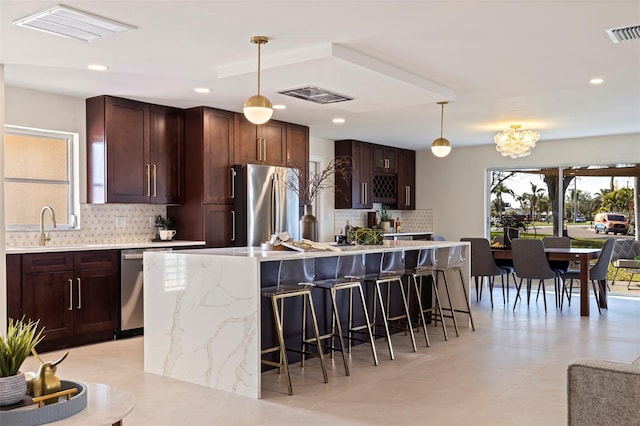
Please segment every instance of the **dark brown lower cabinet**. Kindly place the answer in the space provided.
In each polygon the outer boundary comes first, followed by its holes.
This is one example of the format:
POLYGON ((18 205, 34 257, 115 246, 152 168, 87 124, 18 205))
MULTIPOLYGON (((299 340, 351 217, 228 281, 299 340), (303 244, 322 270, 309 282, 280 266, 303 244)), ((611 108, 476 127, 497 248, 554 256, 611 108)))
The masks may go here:
MULTIPOLYGON (((26 254, 22 254, 21 301, 22 315, 29 319, 40 320, 40 326, 44 327, 45 338, 37 347, 40 352, 112 339, 115 331, 118 327, 118 291, 119 285, 118 250, 96 251, 26 254)), ((14 307, 10 312, 18 312, 14 307)))

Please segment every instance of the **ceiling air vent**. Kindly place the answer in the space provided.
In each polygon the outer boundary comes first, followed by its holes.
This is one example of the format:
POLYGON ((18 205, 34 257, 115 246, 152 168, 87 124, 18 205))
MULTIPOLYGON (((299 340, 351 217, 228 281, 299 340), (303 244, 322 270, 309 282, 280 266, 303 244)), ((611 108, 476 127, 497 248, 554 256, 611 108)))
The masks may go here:
POLYGON ((640 40, 640 25, 631 26, 616 28, 606 30, 606 32, 614 43, 619 43, 627 41, 636 40, 640 40))
POLYGON ((20 19, 13 22, 16 25, 53 34, 91 42, 106 38, 136 28, 136 27, 106 18, 79 10, 60 5, 58 6, 20 19))
POLYGON ((327 104, 348 101, 353 100, 353 98, 335 93, 315 86, 305 86, 299 88, 281 91, 277 92, 281 94, 321 104, 327 104))

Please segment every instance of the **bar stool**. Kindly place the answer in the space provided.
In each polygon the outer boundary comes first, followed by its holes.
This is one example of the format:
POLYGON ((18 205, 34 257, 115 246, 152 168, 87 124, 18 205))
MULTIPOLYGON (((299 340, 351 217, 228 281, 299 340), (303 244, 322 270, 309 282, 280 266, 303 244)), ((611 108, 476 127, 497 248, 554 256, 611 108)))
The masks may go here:
MULTIPOLYGON (((430 346, 426 328, 426 323, 424 314, 428 314, 430 318, 435 319, 435 326, 440 319, 445 340, 448 341, 448 335, 444 321, 440 302, 440 298, 435 276, 434 269, 436 262, 436 249, 420 249, 418 255, 416 268, 408 271, 413 280, 414 286, 418 300, 419 314, 419 318, 418 327, 422 321, 427 346, 430 346), (431 278, 432 293, 435 297, 435 303, 428 308, 424 308, 422 303, 423 285, 423 280, 426 276, 431 278)), ((446 295, 449 297, 448 290, 446 295)))
POLYGON ((475 331, 475 327, 471 311, 468 297, 462 271, 465 261, 463 254, 463 250, 464 246, 457 245, 446 248, 439 248, 438 251, 434 268, 436 279, 436 287, 438 284, 438 273, 442 274, 443 280, 449 303, 449 307, 442 308, 442 310, 450 312, 450 315, 444 315, 444 317, 453 319, 456 336, 459 336, 459 334, 455 312, 468 314, 473 331, 475 331), (450 291, 446 275, 446 271, 458 271, 466 305, 467 310, 457 309, 454 308, 450 295, 450 291))
POLYGON ((346 338, 349 342, 348 348, 350 353, 352 341, 370 342, 374 365, 378 365, 378 361, 371 324, 362 287, 362 277, 366 276, 365 259, 365 254, 358 255, 338 256, 335 268, 334 278, 314 281, 314 287, 329 291, 332 302, 332 323, 331 332, 320 336, 320 340, 331 339, 330 350, 339 350, 342 354, 346 376, 350 374, 344 351, 344 342, 346 338), (347 326, 348 334, 344 336, 342 324, 337 303, 337 292, 349 289, 348 319, 347 326), (366 324, 354 326, 353 303, 353 293, 356 289, 358 294, 366 324), (357 337, 354 333, 366 329, 367 339, 357 337), (334 343, 336 337, 340 343, 338 348, 334 343))
POLYGON ((405 273, 404 251, 390 251, 382 253, 378 273, 368 274, 364 277, 364 282, 373 286, 373 319, 372 326, 374 336, 386 338, 391 360, 394 356, 389 327, 409 332, 412 345, 413 351, 417 352, 416 342, 410 317, 411 317, 408 305, 407 298, 402 280, 405 273), (403 314, 390 317, 390 310, 391 288, 394 283, 398 285, 400 289, 404 310, 403 314), (382 320, 382 324, 376 323, 376 304, 379 304, 382 320), (386 305, 382 293, 381 285, 387 284, 387 290, 386 305), (406 320, 407 326, 401 327, 391 323, 400 320, 406 320), (375 333, 375 327, 383 327, 386 333, 382 335, 375 333))
POLYGON ((303 361, 305 356, 319 357, 324 380, 327 384, 328 379, 319 336, 319 331, 310 287, 314 277, 314 259, 310 258, 304 259, 284 259, 280 261, 277 286, 267 287, 261 289, 262 296, 270 299, 273 311, 278 340, 278 346, 261 350, 261 355, 279 352, 279 362, 274 362, 269 360, 261 359, 262 364, 278 367, 280 373, 283 368, 286 375, 289 395, 293 394, 286 351, 301 353, 303 361), (302 330, 303 336, 301 350, 286 347, 284 337, 284 300, 296 297, 303 297, 302 330), (312 342, 316 345, 317 353, 305 350, 308 343, 303 335, 306 329, 306 310, 307 304, 311 314, 312 324, 315 336, 312 342))

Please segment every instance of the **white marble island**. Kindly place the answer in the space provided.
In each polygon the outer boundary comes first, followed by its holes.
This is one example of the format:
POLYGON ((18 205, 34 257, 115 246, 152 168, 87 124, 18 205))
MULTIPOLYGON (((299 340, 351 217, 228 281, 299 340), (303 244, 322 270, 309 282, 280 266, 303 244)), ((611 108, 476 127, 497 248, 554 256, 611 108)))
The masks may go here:
POLYGON ((423 248, 437 248, 469 244, 458 242, 424 241, 385 241, 383 245, 341 247, 341 252, 329 251, 303 253, 290 251, 263 251, 257 248, 194 249, 175 252, 144 252, 144 311, 145 315, 144 370, 151 373, 232 392, 255 398, 260 398, 260 344, 261 316, 260 310, 261 262, 278 261, 283 258, 320 257, 336 256, 342 254, 379 253, 383 251, 416 250, 423 248))

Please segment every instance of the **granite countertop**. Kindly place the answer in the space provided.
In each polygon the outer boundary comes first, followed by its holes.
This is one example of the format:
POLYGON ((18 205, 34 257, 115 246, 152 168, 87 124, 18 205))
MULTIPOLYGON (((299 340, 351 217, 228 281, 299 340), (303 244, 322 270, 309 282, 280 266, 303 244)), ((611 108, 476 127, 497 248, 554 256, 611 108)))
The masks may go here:
POLYGON ((55 252, 76 251, 99 250, 116 250, 139 249, 169 248, 178 247, 205 246, 205 241, 199 241, 171 240, 169 241, 156 241, 127 242, 91 243, 84 243, 64 245, 28 246, 22 246, 18 247, 12 246, 6 246, 6 254, 19 254, 38 253, 55 252))

